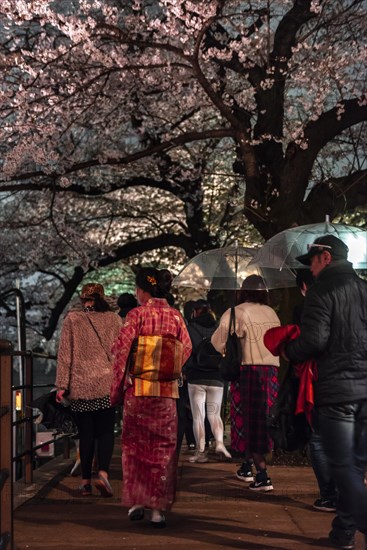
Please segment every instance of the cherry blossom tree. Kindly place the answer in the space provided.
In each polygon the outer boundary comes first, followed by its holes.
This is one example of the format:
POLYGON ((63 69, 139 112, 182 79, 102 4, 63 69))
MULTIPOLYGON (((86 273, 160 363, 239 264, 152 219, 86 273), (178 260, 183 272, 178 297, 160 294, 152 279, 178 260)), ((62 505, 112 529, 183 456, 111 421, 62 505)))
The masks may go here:
POLYGON ((236 236, 251 238, 249 223, 265 238, 292 225, 319 221, 328 213, 332 219, 367 204, 365 153, 366 114, 364 1, 272 0, 190 0, 73 0, 46 2, 39 0, 1 0, 0 60, 3 76, 0 97, 2 168, 0 180, 1 208, 4 213, 3 233, 4 275, 9 277, 21 267, 25 274, 38 273, 53 280, 53 294, 45 293, 55 323, 42 331, 49 336, 71 296, 89 271, 149 252, 160 262, 165 249, 173 266, 205 248, 222 245, 236 236))

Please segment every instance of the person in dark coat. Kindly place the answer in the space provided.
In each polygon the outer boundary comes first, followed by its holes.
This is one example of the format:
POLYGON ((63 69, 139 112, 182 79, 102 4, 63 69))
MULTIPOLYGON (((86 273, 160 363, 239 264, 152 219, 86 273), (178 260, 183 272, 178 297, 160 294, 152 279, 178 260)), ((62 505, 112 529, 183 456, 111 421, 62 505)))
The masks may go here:
POLYGON ((123 293, 118 297, 117 302, 117 304, 119 308, 119 309, 118 313, 121 318, 124 319, 129 311, 134 308, 138 306, 137 301, 134 295, 130 293, 123 293))
POLYGON ((331 467, 331 472, 338 488, 337 514, 329 534, 330 541, 336 548, 354 549, 354 536, 357 529, 364 533, 367 543, 367 492, 363 482, 367 461, 367 282, 357 276, 351 263, 347 261, 348 249, 344 242, 332 235, 325 235, 315 240, 306 254, 296 258, 305 265, 309 265, 316 281, 306 294, 301 323, 300 336, 285 346, 284 357, 296 363, 312 359, 317 362, 318 378, 314 383, 316 413, 323 446, 331 467))
MULTIPOLYGON (((183 370, 181 385, 179 387, 179 399, 176 400, 178 421, 177 444, 177 452, 179 455, 182 445, 184 435, 185 437, 188 449, 192 451, 196 449, 196 445, 193 430, 193 421, 188 392, 188 384, 183 370)), ((195 300, 189 300, 184 305, 183 310, 183 314, 186 324, 188 325, 190 321, 195 300)))
MULTIPOLYGON (((312 424, 312 431, 308 446, 311 460, 311 464, 315 474, 319 488, 320 497, 315 500, 313 507, 317 510, 327 512, 335 512, 336 508, 337 492, 336 485, 332 477, 329 463, 323 447, 321 435, 318 428, 318 422, 317 415, 315 415, 312 424)), ((297 270, 296 278, 296 282, 301 294, 305 297, 309 288, 314 284, 314 278, 310 270, 305 268, 297 270)), ((300 326, 304 307, 304 300, 293 309, 293 323, 300 326)))
POLYGON ((215 451, 230 459, 232 457, 225 447, 223 442, 224 430, 221 414, 221 408, 223 397, 224 383, 220 375, 218 366, 211 366, 209 356, 207 363, 203 357, 204 364, 198 361, 198 351, 203 339, 207 338, 211 347, 210 338, 217 327, 217 323, 208 302, 201 299, 196 301, 193 307, 191 322, 187 325, 193 348, 192 354, 185 365, 184 370, 188 385, 188 390, 193 418, 193 427, 196 443, 196 452, 188 461, 201 463, 209 461, 205 449, 205 418, 207 417, 216 442, 215 451))

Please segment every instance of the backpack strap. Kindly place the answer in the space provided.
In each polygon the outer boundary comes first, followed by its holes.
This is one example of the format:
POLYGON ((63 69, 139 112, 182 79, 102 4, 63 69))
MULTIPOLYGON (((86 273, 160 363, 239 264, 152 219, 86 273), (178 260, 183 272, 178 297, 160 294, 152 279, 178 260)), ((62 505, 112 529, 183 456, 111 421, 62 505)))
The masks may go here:
POLYGON ((213 334, 216 329, 218 325, 217 326, 217 322, 213 327, 207 327, 211 329, 212 329, 211 333, 206 335, 202 334, 199 330, 195 324, 189 324, 189 328, 194 330, 198 338, 197 344, 194 347, 194 342, 192 342, 193 346, 193 353, 196 355, 197 348, 199 347, 201 343, 205 338, 209 338, 210 339, 212 334, 213 334))
MULTIPOLYGON (((193 352, 196 356, 197 350, 200 344, 204 337, 193 323, 188 326, 193 329, 196 333, 199 339, 196 345, 194 346, 193 344, 193 352)), ((194 344, 193 341, 192 343, 194 344)))

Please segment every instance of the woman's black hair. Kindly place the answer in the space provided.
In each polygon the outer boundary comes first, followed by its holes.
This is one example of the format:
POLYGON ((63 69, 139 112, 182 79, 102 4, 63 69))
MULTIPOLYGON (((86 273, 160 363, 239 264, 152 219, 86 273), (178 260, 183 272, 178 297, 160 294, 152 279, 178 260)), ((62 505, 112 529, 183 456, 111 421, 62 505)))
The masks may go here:
POLYGON ((148 293, 153 297, 158 298, 165 298, 170 304, 172 301, 172 296, 170 292, 172 281, 172 275, 168 269, 159 270, 152 267, 146 267, 140 269, 136 276, 136 286, 148 293))
POLYGON ((242 303, 247 302, 257 303, 265 305, 270 305, 269 294, 266 290, 252 290, 242 289, 239 294, 239 298, 238 303, 242 303))
POLYGON ((193 318, 198 317, 202 315, 207 313, 211 313, 211 309, 210 305, 208 301, 201 299, 199 299, 194 302, 192 309, 191 317, 193 318))
POLYGON ((194 300, 190 300, 186 302, 183 307, 183 313, 184 319, 189 322, 192 316, 192 312, 195 304, 195 301, 194 300))
POLYGON ((240 290, 239 294, 239 298, 238 303, 251 302, 265 305, 269 305, 270 302, 268 293, 263 279, 261 276, 253 274, 246 277, 242 284, 241 292, 240 290))
POLYGON ((97 293, 94 293, 90 295, 90 299, 94 299, 94 310, 98 312, 103 312, 112 311, 112 309, 108 303, 106 301, 101 295, 97 293))
POLYGON ((118 307, 119 305, 120 311, 117 313, 123 318, 124 318, 130 310, 138 306, 136 298, 133 294, 129 293, 123 293, 118 297, 117 302, 118 307))

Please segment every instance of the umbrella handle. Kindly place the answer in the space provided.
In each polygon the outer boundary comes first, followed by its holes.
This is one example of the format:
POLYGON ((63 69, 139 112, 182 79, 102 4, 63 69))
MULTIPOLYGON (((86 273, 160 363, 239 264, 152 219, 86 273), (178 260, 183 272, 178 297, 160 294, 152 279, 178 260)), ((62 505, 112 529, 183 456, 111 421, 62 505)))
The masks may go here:
POLYGON ((325 216, 325 232, 327 233, 329 232, 330 218, 330 217, 327 213, 325 216))

